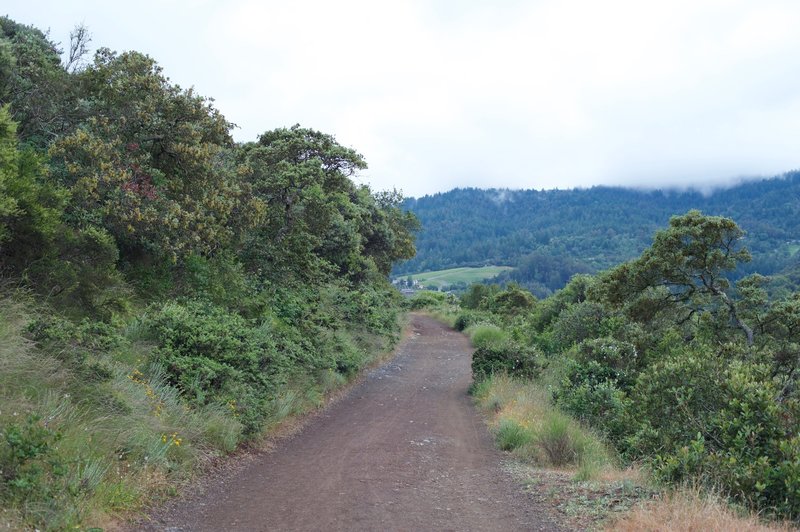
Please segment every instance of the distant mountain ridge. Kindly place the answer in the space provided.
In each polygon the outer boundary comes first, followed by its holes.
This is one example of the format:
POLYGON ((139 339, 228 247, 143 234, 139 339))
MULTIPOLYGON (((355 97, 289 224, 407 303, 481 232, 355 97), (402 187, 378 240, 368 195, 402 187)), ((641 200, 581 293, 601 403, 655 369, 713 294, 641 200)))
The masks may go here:
POLYGON ((654 231, 665 226, 671 216, 696 208, 706 214, 732 217, 747 233, 746 244, 755 258, 741 273, 756 271, 768 275, 796 265, 800 246, 800 170, 772 178, 750 181, 706 194, 693 190, 639 190, 630 188, 601 186, 570 190, 524 190, 464 188, 406 200, 403 207, 415 213, 423 225, 417 237, 417 257, 395 267, 394 274, 400 274, 465 266, 508 265, 520 268, 509 276, 541 293, 557 289, 574 273, 600 271, 639 255, 650 244, 654 231))

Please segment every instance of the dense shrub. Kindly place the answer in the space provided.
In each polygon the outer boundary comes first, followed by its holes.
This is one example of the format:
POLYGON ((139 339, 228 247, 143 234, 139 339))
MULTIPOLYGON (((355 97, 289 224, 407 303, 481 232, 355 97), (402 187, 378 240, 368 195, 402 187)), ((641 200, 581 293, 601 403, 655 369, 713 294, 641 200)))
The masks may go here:
POLYGON ((449 303, 453 297, 446 293, 427 291, 421 291, 405 301, 405 307, 410 310, 419 310, 429 308, 435 308, 441 305, 449 303))
MULTIPOLYGON (((248 433, 258 431, 273 412, 276 398, 289 383, 313 381, 320 372, 332 371, 345 376, 351 376, 367 362, 368 354, 346 329, 334 329, 342 323, 337 320, 322 326, 307 318, 300 326, 291 326, 276 316, 258 322, 244 319, 238 314, 207 302, 186 301, 182 303, 169 303, 155 309, 145 322, 157 347, 153 354, 154 360, 164 368, 169 383, 178 387, 187 400, 196 405, 219 404, 236 406, 236 413, 248 433)), ((378 321, 373 323, 382 329, 391 327, 378 321)), ((286 310, 283 315, 291 316, 291 310, 286 310)), ((285 302, 291 306, 294 299, 285 302)), ((325 320, 320 314, 316 319, 325 320)))
POLYGON ((601 366, 616 371, 615 381, 620 382, 624 385, 628 384, 626 375, 633 373, 638 366, 639 356, 635 346, 627 342, 605 337, 584 340, 573 349, 570 353, 578 365, 595 362, 601 366))
POLYGON ((722 406, 709 417, 706 430, 697 432, 691 440, 670 452, 662 452, 654 462, 654 469, 661 478, 674 482, 693 477, 700 477, 723 488, 730 495, 743 502, 782 515, 796 518, 800 516, 800 491, 800 439, 796 434, 800 411, 796 402, 779 403, 774 400, 778 391, 772 383, 766 367, 735 363, 726 372, 725 379, 718 391, 722 398, 722 406))
POLYGON ((257 292, 252 279, 247 276, 241 263, 232 254, 224 253, 209 258, 195 253, 187 257, 181 265, 178 281, 182 292, 198 298, 206 299, 218 305, 247 312, 252 295, 257 292))
POLYGON ((560 313, 553 326, 553 335, 556 342, 556 347, 560 350, 567 349, 583 340, 602 336, 607 333, 606 319, 610 316, 608 310, 600 304, 586 301, 569 307, 560 313))
POLYGON ((153 358, 165 368, 170 383, 178 387, 189 401, 201 405, 213 402, 235 405, 247 432, 257 431, 267 413, 265 402, 288 378, 293 368, 291 360, 285 351, 279 349, 265 327, 254 327, 239 316, 208 303, 191 301, 182 304, 168 303, 157 309, 147 320, 157 347, 153 358))
POLYGON ((0 503, 19 507, 23 518, 30 522, 47 524, 50 529, 80 528, 76 526, 85 516, 85 501, 92 495, 105 474, 105 468, 96 461, 83 459, 71 463, 58 453, 58 446, 63 434, 52 428, 38 415, 30 414, 23 420, 7 424, 0 433, 0 503))
POLYGON ((490 343, 476 349, 472 357, 472 372, 475 380, 479 380, 496 373, 505 373, 526 378, 532 378, 538 375, 542 367, 541 356, 535 348, 518 344, 511 341, 505 341, 501 343, 490 343))
POLYGON ((723 389, 726 361, 709 354, 703 347, 692 350, 679 351, 645 369, 640 375, 631 391, 632 409, 635 419, 640 420, 637 434, 631 444, 631 452, 643 456, 653 456, 662 453, 664 449, 677 449, 693 440, 699 432, 707 433, 711 416, 724 406, 725 396, 719 392, 723 389))
POLYGON ((479 321, 480 317, 476 314, 471 312, 466 311, 460 313, 456 318, 454 322, 454 328, 459 331, 464 331, 479 321))
POLYGON ((499 285, 488 285, 475 283, 470 286, 460 299, 460 304, 462 308, 475 310, 478 309, 489 310, 487 307, 493 296, 500 291, 499 285))
POLYGON ((579 384, 574 385, 567 381, 560 387, 553 391, 553 399, 556 405, 576 418, 594 427, 611 441, 617 443, 622 442, 632 428, 629 409, 630 401, 625 393, 617 387, 613 381, 605 380, 594 384, 584 381, 579 384))
POLYGON ((469 331, 472 345, 477 348, 492 346, 498 346, 508 341, 508 334, 502 329, 496 325, 485 323, 480 323, 473 326, 469 331))
POLYGON ((47 428, 38 416, 30 415, 24 422, 11 424, 4 428, 0 445, 0 470, 2 474, 0 497, 16 499, 33 498, 40 500, 50 495, 47 488, 50 483, 43 477, 63 475, 63 465, 50 462, 46 459, 61 435, 47 428))
MULTIPOLYGON (((71 385, 76 392, 83 387, 93 387, 112 378, 113 368, 108 361, 108 353, 116 351, 126 346, 127 342, 114 327, 106 323, 85 318, 78 323, 59 316, 51 314, 42 316, 31 321, 27 327, 27 336, 36 343, 40 349, 62 362, 65 368, 69 369, 76 378, 71 385)), ((92 394, 88 401, 101 401, 105 399, 100 393, 92 394)))
POLYGON ((17 124, 11 120, 9 105, 0 105, 0 263, 19 271, 32 259, 41 255, 42 248, 50 244, 50 240, 59 224, 67 196, 65 189, 54 184, 45 182, 46 160, 29 147, 19 148, 17 138, 17 124))
POLYGON ((130 292, 123 277, 117 269, 119 253, 116 243, 108 231, 93 227, 77 230, 64 226, 59 229, 54 246, 39 259, 28 266, 25 272, 26 276, 40 292, 46 291, 50 302, 65 312, 76 317, 88 316, 92 318, 107 321, 126 313, 130 305, 130 292))
POLYGON ((529 292, 520 288, 518 285, 511 284, 502 291, 493 295, 490 300, 489 305, 493 311, 505 315, 514 315, 523 313, 530 310, 536 302, 536 298, 529 292))
POLYGON ((372 332, 392 336, 398 334, 398 309, 404 300, 402 296, 384 280, 358 288, 336 285, 326 287, 330 292, 327 310, 330 316, 337 322, 342 321, 351 325, 359 325, 372 332))

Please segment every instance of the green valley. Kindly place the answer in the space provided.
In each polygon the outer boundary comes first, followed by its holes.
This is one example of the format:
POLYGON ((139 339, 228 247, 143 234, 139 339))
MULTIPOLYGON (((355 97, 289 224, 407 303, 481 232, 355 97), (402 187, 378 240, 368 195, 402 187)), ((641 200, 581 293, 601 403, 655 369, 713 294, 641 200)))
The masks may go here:
POLYGON ((485 266, 483 267, 465 267, 409 274, 405 276, 395 278, 395 284, 402 286, 406 285, 409 278, 428 289, 448 289, 453 286, 464 288, 474 283, 492 279, 504 272, 511 270, 513 268, 506 266, 485 266))

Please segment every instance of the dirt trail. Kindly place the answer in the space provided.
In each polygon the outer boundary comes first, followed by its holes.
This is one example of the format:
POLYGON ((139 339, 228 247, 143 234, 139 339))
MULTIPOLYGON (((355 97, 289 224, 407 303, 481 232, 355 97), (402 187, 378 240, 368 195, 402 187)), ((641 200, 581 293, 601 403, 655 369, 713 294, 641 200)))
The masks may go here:
POLYGON ((471 350, 465 337, 422 315, 412 316, 413 332, 389 363, 373 371, 344 398, 315 419, 299 433, 280 443, 275 451, 258 456, 238 472, 219 482, 210 482, 202 493, 170 505, 136 528, 152 530, 245 530, 249 531, 316 530, 558 530, 501 468, 502 454, 496 451, 485 425, 472 406, 469 396, 471 350))

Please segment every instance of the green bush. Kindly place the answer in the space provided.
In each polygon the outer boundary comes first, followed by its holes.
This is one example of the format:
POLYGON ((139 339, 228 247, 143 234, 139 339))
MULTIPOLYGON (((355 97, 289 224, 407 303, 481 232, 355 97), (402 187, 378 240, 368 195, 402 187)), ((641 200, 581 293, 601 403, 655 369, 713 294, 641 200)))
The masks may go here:
POLYGON ((632 418, 640 422, 628 450, 632 456, 652 456, 687 445, 696 438, 697 432, 707 432, 712 416, 725 405, 724 387, 726 360, 718 358, 706 348, 699 346, 674 353, 645 369, 638 377, 635 385, 630 392, 632 418))
POLYGON ((589 339, 582 341, 570 353, 579 365, 590 362, 595 362, 616 372, 614 380, 625 386, 630 384, 628 376, 634 374, 638 367, 640 358, 635 346, 630 343, 612 338, 604 337, 589 339))
POLYGON ((587 339, 570 350, 564 378, 551 392, 555 404, 578 419, 594 427, 606 437, 618 444, 628 436, 632 427, 629 409, 630 403, 627 393, 633 383, 633 379, 628 368, 636 365, 637 355, 634 346, 609 338, 587 339))
POLYGON ((614 443, 620 443, 628 436, 632 426, 629 410, 630 401, 622 390, 618 389, 612 381, 604 381, 594 385, 584 382, 577 385, 568 385, 568 381, 552 392, 554 403, 567 413, 595 428, 604 436, 614 443))
MULTIPOLYGON (((74 379, 71 386, 73 390, 77 391, 84 387, 93 387, 98 384, 111 380, 114 371, 107 355, 128 346, 127 342, 114 327, 104 322, 95 321, 85 318, 77 323, 53 314, 45 314, 31 321, 27 327, 27 336, 34 341, 43 352, 50 354, 72 372, 74 379)), ((96 394, 90 394, 91 401, 106 402, 107 397, 100 397, 96 394)))
MULTIPOLYGON (((23 424, 13 423, 5 428, 2 435, 3 439, 0 449, 0 469, 2 473, 2 479, 3 497, 21 500, 45 489, 44 477, 51 474, 60 475, 63 468, 59 463, 54 469, 46 459, 54 445, 60 438, 60 434, 54 432, 46 427, 38 416, 30 415, 23 424)), ((41 496, 41 492, 35 494, 41 496)))
POLYGON ((243 265, 235 257, 227 253, 223 253, 211 257, 207 257, 196 254, 192 254, 185 258, 179 272, 179 281, 183 293, 207 300, 224 307, 245 310, 251 299, 250 295, 256 291, 249 277, 245 274, 243 265))
POLYGON ((757 507, 770 509, 782 515, 800 518, 800 447, 797 432, 800 409, 795 401, 781 403, 775 400, 779 391, 773 384, 768 366, 733 363, 730 368, 722 391, 727 403, 713 418, 710 432, 706 438, 708 451, 707 474, 733 496, 757 507))
POLYGON ((500 344, 490 344, 477 348, 473 354, 472 361, 472 369, 473 377, 477 382, 495 373, 504 373, 525 378, 535 378, 540 372, 542 367, 540 353, 533 347, 519 345, 509 340, 500 344))
POLYGON ((642 421, 637 434, 629 440, 629 447, 638 452, 646 452, 651 458, 653 470, 660 479, 674 483, 698 479, 753 507, 791 518, 800 517, 800 441, 796 434, 800 411, 797 401, 775 401, 779 394, 768 366, 735 361, 730 364, 694 353, 674 357, 644 373, 637 385, 634 403, 642 421))
MULTIPOLYGON (((248 435, 257 432, 282 409, 278 396, 295 385, 307 387, 311 393, 320 372, 331 371, 346 377, 355 374, 368 360, 367 352, 346 329, 334 330, 340 323, 335 316, 317 308, 318 314, 307 317, 292 327, 278 317, 267 318, 259 324, 208 302, 187 301, 182 303, 169 303, 157 308, 148 316, 146 323, 156 347, 153 353, 153 360, 164 368, 169 383, 179 388, 186 399, 196 405, 221 404, 236 404, 236 413, 248 435), (316 325, 315 320, 322 320, 327 326, 316 325)), ((293 306, 299 301, 296 295, 280 302, 278 312, 288 317, 293 315, 293 306)), ((298 409, 318 401, 309 395, 308 402, 301 398, 293 402, 298 409)), ((389 324, 377 324, 382 328, 389 324)))
POLYGON ((183 304, 169 303, 157 309, 147 320, 157 346, 154 352, 154 360, 165 368, 169 383, 178 387, 186 398, 199 406, 214 402, 224 404, 235 402, 240 419, 247 433, 258 431, 266 415, 265 402, 288 377, 294 366, 286 352, 280 350, 272 335, 264 334, 240 317, 221 308, 204 302, 187 302, 183 304))
POLYGON ((495 325, 485 323, 481 323, 472 326, 468 331, 472 344, 476 348, 480 348, 492 346, 498 346, 508 341, 508 334, 502 329, 495 325))
POLYGON ((53 529, 71 528, 83 518, 83 502, 92 495, 105 473, 105 468, 99 462, 88 460, 67 461, 58 453, 58 445, 63 435, 52 428, 38 415, 30 414, 24 421, 8 423, 0 435, 0 500, 4 506, 15 508, 19 511, 23 520, 38 527, 53 529))
POLYGON ((460 307, 467 309, 482 309, 487 310, 487 306, 494 295, 500 291, 499 285, 490 285, 475 283, 474 282, 460 298, 460 307))
POLYGON ((30 262, 40 258, 53 244, 53 237, 61 223, 61 219, 68 194, 62 187, 47 179, 46 160, 31 148, 19 148, 17 136, 17 125, 11 118, 9 106, 4 104, 0 109, 0 252, 0 265, 18 274, 22 272, 30 262))
POLYGON ((124 315, 129 311, 131 292, 117 268, 119 252, 113 237, 104 229, 92 227, 77 230, 65 226, 60 229, 56 237, 56 244, 41 259, 30 264, 24 274, 39 292, 47 292, 49 301, 60 309, 74 317, 86 316, 105 321, 111 321, 115 316, 124 315))
POLYGON ((353 375, 364 366, 367 361, 367 353, 355 343, 354 339, 345 331, 339 331, 335 332, 327 332, 324 336, 324 345, 323 349, 334 356, 335 372, 341 375, 348 377, 353 375))
POLYGON ((449 294, 440 292, 426 291, 420 291, 409 299, 405 300, 405 307, 410 310, 418 310, 435 308, 450 303, 450 299, 449 294))
POLYGON ((589 301, 585 301, 578 304, 571 305, 561 312, 553 325, 553 335, 559 349, 564 350, 586 339, 596 338, 604 335, 607 331, 608 327, 606 320, 610 317, 608 309, 601 304, 589 301))
POLYGON ((505 315, 515 315, 530 311, 536 303, 536 298, 529 291, 525 290, 514 284, 511 284, 502 291, 493 295, 489 303, 493 311, 505 315))
POLYGON ((461 312, 456 318, 454 322, 454 328, 458 331, 464 331, 473 325, 477 322, 479 318, 476 314, 469 312, 461 312))
POLYGON ((348 287, 335 284, 327 286, 322 292, 327 298, 327 306, 320 307, 327 312, 334 320, 334 328, 339 328, 346 323, 351 327, 356 326, 361 326, 373 333, 389 337, 394 337, 399 333, 398 316, 399 308, 404 299, 384 278, 379 281, 366 286, 356 287, 348 287))

